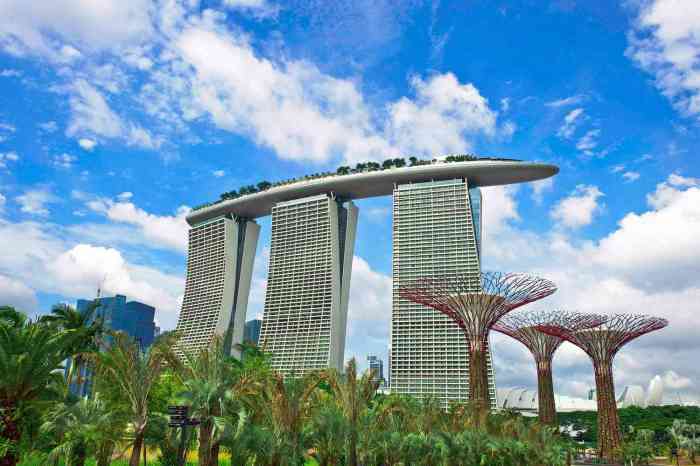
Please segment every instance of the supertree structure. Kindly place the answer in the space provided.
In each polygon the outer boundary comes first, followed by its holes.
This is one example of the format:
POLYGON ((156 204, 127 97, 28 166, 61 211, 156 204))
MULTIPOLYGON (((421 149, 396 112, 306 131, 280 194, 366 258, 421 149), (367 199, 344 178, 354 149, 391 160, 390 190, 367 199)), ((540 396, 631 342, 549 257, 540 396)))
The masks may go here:
POLYGON ((583 330, 601 325, 605 320, 604 316, 553 310, 551 311, 537 311, 510 313, 501 318, 493 327, 494 330, 507 335, 521 342, 530 352, 535 360, 537 371, 539 420, 543 424, 552 426, 556 425, 556 413, 552 373, 552 360, 556 351, 564 341, 561 337, 547 334, 539 330, 538 326, 561 322, 565 322, 568 328, 583 330))
MULTIPOLYGON (((554 283, 548 280, 524 274, 489 272, 479 274, 459 275, 441 278, 422 278, 399 289, 399 295, 404 299, 433 308, 449 317, 461 328, 467 340, 469 355, 469 399, 476 412, 482 414, 488 411, 490 405, 488 387, 487 358, 487 342, 489 331, 496 322, 507 313, 519 307, 550 295, 556 291, 554 283)), ((477 424, 482 416, 476 416, 477 424)))
POLYGON ((627 343, 647 333, 664 328, 669 322, 665 319, 643 315, 623 314, 618 314, 607 318, 605 322, 598 326, 585 329, 575 328, 565 321, 553 322, 537 327, 543 332, 563 339, 577 346, 589 355, 594 366, 597 396, 598 434, 598 445, 600 457, 610 460, 614 459, 615 453, 621 444, 621 434, 615 396, 612 363, 617 352, 627 343))

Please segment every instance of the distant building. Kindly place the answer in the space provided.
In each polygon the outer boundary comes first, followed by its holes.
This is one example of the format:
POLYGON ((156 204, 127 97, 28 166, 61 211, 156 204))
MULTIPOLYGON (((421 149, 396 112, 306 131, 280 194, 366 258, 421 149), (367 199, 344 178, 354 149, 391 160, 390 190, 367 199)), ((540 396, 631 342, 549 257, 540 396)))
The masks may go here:
MULTIPOLYGON (((103 297, 93 300, 81 299, 77 300, 77 310, 84 313, 96 300, 99 305, 95 311, 95 318, 102 318, 105 330, 118 331, 124 332, 138 342, 143 350, 147 349, 153 342, 155 337, 159 330, 154 321, 155 307, 136 301, 126 301, 126 296, 117 294, 113 297, 103 297)), ((70 388, 71 392, 80 396, 88 396, 92 389, 92 371, 87 367, 83 367, 76 376, 84 380, 79 390, 77 382, 71 383, 70 388)), ((66 377, 72 361, 68 360, 66 364, 66 377)))
POLYGON ((374 355, 368 355, 367 359, 369 363, 369 370, 373 372, 373 379, 379 381, 382 387, 386 382, 384 377, 383 366, 383 360, 378 357, 374 355))
MULTIPOLYGON (((154 321, 155 307, 136 301, 126 301, 126 296, 117 294, 113 297, 105 297, 97 298, 99 305, 94 316, 103 318, 105 329, 124 332, 136 340, 144 350, 152 344, 156 333, 156 326, 154 321)), ((84 312, 95 300, 78 299, 77 304, 77 311, 84 312)))
POLYGON ((597 396, 596 389, 592 388, 588 390, 587 399, 590 400, 596 400, 597 398, 597 396))
POLYGON ((253 319, 245 323, 244 334, 244 342, 248 342, 253 343, 257 345, 259 342, 260 332, 262 324, 262 319, 253 319))

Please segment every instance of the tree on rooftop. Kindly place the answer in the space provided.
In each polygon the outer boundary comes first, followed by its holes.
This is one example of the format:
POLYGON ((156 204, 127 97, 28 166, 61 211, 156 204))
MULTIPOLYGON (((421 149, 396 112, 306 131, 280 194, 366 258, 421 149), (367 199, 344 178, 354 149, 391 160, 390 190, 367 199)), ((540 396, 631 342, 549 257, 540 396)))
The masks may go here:
POLYGON ((475 411, 475 424, 480 425, 490 406, 490 398, 488 388, 487 355, 487 341, 489 332, 495 323, 506 314, 519 307, 550 295, 556 291, 554 283, 548 280, 524 274, 488 272, 479 274, 465 274, 441 278, 422 278, 411 284, 400 288, 399 295, 404 299, 433 308, 451 318, 461 329, 466 337, 469 351, 469 400, 475 411))
POLYGON ((622 437, 616 403, 612 367, 614 358, 617 353, 624 345, 637 338, 650 332, 661 329, 668 325, 668 321, 664 319, 642 315, 618 314, 608 318, 602 325, 591 328, 582 329, 568 319, 563 318, 538 327, 541 331, 561 338, 577 346, 587 353, 594 365, 597 398, 598 428, 598 445, 600 457, 608 460, 612 460, 621 446, 622 437))
POLYGON ((538 385, 538 404, 539 420, 543 424, 552 426, 556 425, 556 413, 552 372, 552 360, 556 351, 564 341, 562 338, 542 332, 536 327, 560 320, 564 320, 573 328, 585 329, 600 325, 606 319, 601 316, 589 314, 574 313, 559 311, 537 311, 533 312, 521 312, 508 314, 501 319, 493 326, 494 330, 507 335, 517 340, 527 347, 536 362, 538 385))

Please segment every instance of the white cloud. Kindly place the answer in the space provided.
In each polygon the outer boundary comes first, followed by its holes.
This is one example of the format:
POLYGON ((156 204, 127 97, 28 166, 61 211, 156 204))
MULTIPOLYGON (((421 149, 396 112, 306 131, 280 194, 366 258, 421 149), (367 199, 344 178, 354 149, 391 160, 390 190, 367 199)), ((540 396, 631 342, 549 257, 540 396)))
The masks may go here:
POLYGON ((87 138, 80 138, 78 142, 79 146, 88 151, 92 151, 97 144, 95 140, 87 138))
POLYGON ((7 305, 12 306, 27 313, 35 311, 37 307, 37 299, 34 291, 23 283, 21 281, 15 280, 7 276, 0 274, 0 293, 1 305, 7 305))
POLYGON ((77 159, 77 157, 66 153, 62 153, 64 154, 54 155, 52 159, 52 163, 59 168, 63 168, 68 169, 72 167, 74 163, 77 159))
POLYGON ((0 3, 0 47, 6 51, 17 55, 36 54, 57 62, 65 62, 79 54, 78 49, 95 51, 120 48, 132 43, 140 42, 150 37, 152 28, 150 16, 156 5, 146 0, 106 0, 98 2, 87 0, 54 0, 45 2, 37 2, 5 1, 0 3))
MULTIPOLYGON (((547 233, 539 234, 507 224, 498 232, 485 231, 484 246, 485 268, 506 271, 527 271, 553 280, 559 289, 551 298, 531 305, 538 309, 567 309, 608 314, 624 312, 653 314, 671 320, 668 328, 641 338, 626 346, 616 358, 615 369, 616 385, 620 391, 627 384, 646 385, 653 376, 672 370, 692 380, 700 380, 700 368, 697 364, 697 355, 700 349, 697 333, 700 326, 700 314, 695 312, 700 295, 700 287, 694 279, 700 272, 700 249, 696 246, 700 231, 700 188, 692 185, 693 179, 674 176, 658 186, 665 185, 677 191, 659 201, 659 186, 649 198, 652 209, 646 212, 627 214, 612 231, 599 241, 570 238, 567 231, 556 229, 547 233)), ((556 390, 564 394, 579 395, 583 389, 594 386, 592 367, 586 355, 567 343, 556 355, 554 368, 556 390)), ((494 350, 499 384, 506 386, 523 385, 532 387, 536 385, 534 370, 514 371, 509 369, 521 359, 527 359, 517 343, 503 339, 494 350)), ((682 396, 699 398, 700 389, 696 385, 678 390, 682 396)), ((484 203, 485 216, 493 215, 490 204, 484 203)), ((538 218, 528 218, 532 222, 538 222, 538 218)))
POLYGON ((4 123, 0 122, 0 142, 2 142, 8 139, 16 130, 15 126, 11 125, 12 124, 4 123))
POLYGON ((22 76, 22 72, 20 70, 12 69, 4 69, 0 70, 0 77, 20 77, 22 76))
POLYGON ((120 201, 126 201, 132 198, 133 197, 133 193, 131 192, 123 192, 117 195, 117 199, 120 201))
POLYGON ((11 152, 0 153, 0 169, 6 169, 8 165, 8 162, 14 162, 19 160, 19 156, 15 151, 11 151, 11 152))
POLYGON ((228 8, 248 11, 259 17, 270 16, 275 16, 280 8, 270 3, 266 0, 223 0, 223 5, 228 8))
POLYGON ((633 171, 627 171, 622 174, 623 179, 627 182, 633 182, 639 179, 641 175, 637 172, 633 171))
POLYGON ((5 207, 6 203, 6 198, 1 192, 0 195, 0 213, 2 213, 5 207))
POLYGON ((39 122, 38 127, 44 131, 50 133, 55 132, 58 128, 58 124, 54 121, 49 121, 47 122, 40 123, 39 122))
POLYGON ((501 106, 501 112, 503 112, 504 113, 509 111, 510 107, 510 98, 502 98, 500 102, 501 106))
POLYGON ((488 206, 488 214, 483 213, 482 229, 484 233, 497 234, 502 231, 513 221, 518 221, 520 217, 517 211, 517 205, 514 197, 518 189, 517 185, 505 185, 481 188, 484 206, 488 206))
POLYGON ((48 188, 37 188, 25 191, 24 194, 18 196, 14 199, 21 205, 21 211, 32 215, 43 216, 50 215, 47 205, 60 201, 48 188))
POLYGON ((617 173, 621 172, 625 170, 625 166, 620 164, 612 167, 611 167, 610 171, 613 173, 617 173))
POLYGON ((644 70, 654 75, 657 86, 679 111, 686 115, 700 115, 700 2, 677 0, 652 0, 642 4, 632 30, 629 35, 630 44, 626 53, 644 70))
POLYGON ((673 174, 667 181, 659 184, 654 192, 647 196, 647 200, 652 210, 639 214, 630 212, 620 221, 617 230, 600 241, 597 253, 593 257, 596 262, 616 271, 628 280, 641 287, 658 287, 662 283, 665 287, 686 286, 693 282, 700 258, 700 249, 697 244, 700 233, 700 188, 697 183, 689 186, 690 180, 673 174))
POLYGON ((356 357, 359 363, 363 364, 368 354, 380 355, 386 362, 392 305, 392 281, 390 277, 375 270, 362 258, 355 256, 353 260, 350 295, 348 310, 348 331, 346 349, 346 359, 356 357))
POLYGON ((598 145, 598 139, 600 135, 601 131, 600 129, 593 129, 586 132, 579 140, 576 145, 576 148, 581 151, 586 155, 593 155, 593 151, 598 145))
MULTIPOLYGON (((182 277, 163 273, 155 269, 129 262, 117 249, 67 241, 60 237, 62 227, 44 222, 28 222, 12 223, 0 219, 0 244, 12 244, 13 248, 0 248, 0 274, 9 278, 14 283, 20 283, 31 290, 60 295, 68 299, 93 297, 97 287, 101 285, 105 294, 122 293, 131 298, 156 306, 158 319, 167 329, 175 326, 180 298, 185 285, 182 277)), ((14 286, 29 298, 30 293, 25 289, 14 286)), ((3 284, 0 280, 0 296, 3 284)))
POLYGON ((562 107, 580 104, 582 102, 586 99, 586 96, 582 94, 580 94, 544 103, 546 106, 558 108, 558 107, 562 107))
POLYGON ((592 222, 594 215, 598 213, 602 209, 597 200, 604 195, 596 186, 588 185, 578 185, 574 191, 567 197, 559 201, 555 207, 551 211, 551 217, 561 225, 572 229, 576 229, 588 225, 592 222))
POLYGON ((416 92, 416 100, 411 100, 405 97, 389 106, 390 119, 388 133, 394 145, 402 148, 404 153, 437 154, 460 153, 469 152, 472 147, 465 135, 479 133, 493 135, 496 130, 496 113, 490 109, 487 101, 472 84, 461 84, 451 72, 441 75, 437 75, 425 81, 418 77, 413 77, 411 83, 416 92))
MULTIPOLYGON (((121 117, 113 111, 105 98, 98 89, 83 79, 79 79, 72 85, 70 98, 71 118, 66 133, 69 136, 91 135, 114 139, 122 139, 129 145, 149 149, 155 149, 161 146, 162 140, 154 136, 147 130, 135 124, 123 121, 121 117)), ((93 138, 79 137, 79 144, 86 149, 94 147, 96 142, 93 138)))
POLYGON ((74 83, 70 100, 70 104, 72 112, 71 116, 71 120, 67 129, 67 135, 72 136, 77 134, 88 133, 94 134, 110 138, 115 138, 121 135, 122 131, 122 124, 121 120, 117 114, 113 112, 102 94, 94 87, 86 81, 81 79, 74 83))
POLYGON ((532 190, 532 199, 537 205, 541 205, 543 200, 544 193, 551 191, 554 185, 554 177, 544 179, 529 183, 532 190))
POLYGON ((181 206, 174 216, 160 216, 149 213, 123 198, 117 202, 107 199, 98 199, 87 202, 87 206, 92 210, 102 214, 111 220, 119 223, 123 223, 135 226, 145 238, 155 243, 153 247, 164 247, 185 253, 187 246, 187 240, 189 227, 184 219, 191 209, 185 206, 181 206))
POLYGON ((657 210, 661 209, 671 204, 684 194, 679 188, 688 187, 695 187, 700 186, 700 179, 685 177, 674 173, 670 175, 667 180, 657 185, 656 189, 653 193, 649 193, 646 198, 649 206, 657 210))
POLYGON ((219 178, 225 176, 225 171, 223 170, 214 170, 213 172, 212 170, 212 175, 215 177, 219 178))
POLYGON ((572 110, 565 116, 564 121, 560 128, 558 129, 557 134, 560 137, 568 139, 572 137, 576 129, 577 125, 577 121, 584 113, 584 108, 577 108, 572 110))

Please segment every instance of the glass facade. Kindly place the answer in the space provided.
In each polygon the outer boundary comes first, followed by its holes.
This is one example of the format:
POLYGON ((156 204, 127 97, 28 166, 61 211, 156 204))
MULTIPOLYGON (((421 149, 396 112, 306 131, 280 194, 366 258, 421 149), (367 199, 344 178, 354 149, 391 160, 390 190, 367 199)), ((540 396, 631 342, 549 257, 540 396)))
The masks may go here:
MULTIPOLYGON (((126 296, 122 295, 117 295, 113 297, 107 297, 97 298, 99 305, 95 313, 96 317, 100 317, 104 320, 104 324, 107 329, 124 332, 136 340, 144 350, 151 345, 154 339, 156 326, 154 321, 155 307, 136 301, 126 301, 126 296)), ((78 299, 77 304, 77 311, 84 312, 93 302, 93 300, 78 299)))
POLYGON ((248 342, 253 343, 257 345, 259 341, 262 320, 258 319, 254 319, 245 323, 244 336, 244 342, 248 342))

